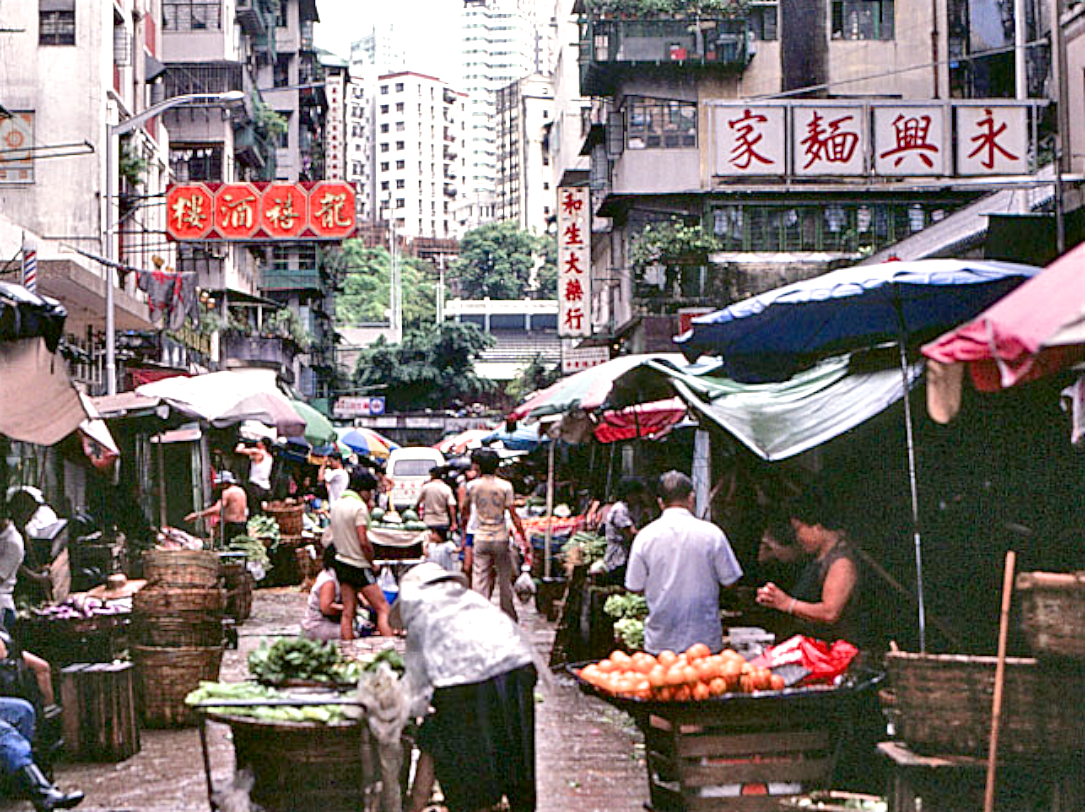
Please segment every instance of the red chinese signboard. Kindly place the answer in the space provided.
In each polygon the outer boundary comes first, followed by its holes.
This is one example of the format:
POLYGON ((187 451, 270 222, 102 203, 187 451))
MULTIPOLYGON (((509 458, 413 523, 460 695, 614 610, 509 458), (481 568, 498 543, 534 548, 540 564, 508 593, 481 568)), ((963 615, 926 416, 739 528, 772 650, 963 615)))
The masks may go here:
POLYGON ((167 214, 167 232, 172 238, 180 240, 197 240, 207 238, 214 225, 214 202, 212 193, 201 183, 181 186, 175 186, 169 189, 166 196, 167 214))
POLYGON ((208 240, 340 240, 350 236, 356 229, 354 188, 346 182, 320 182, 305 184, 276 183, 182 184, 174 185, 167 191, 167 234, 170 239, 181 241, 208 240))
POLYGON ((343 238, 353 231, 355 226, 355 191, 350 184, 339 181, 317 183, 310 192, 310 227, 317 236, 328 238, 343 238))

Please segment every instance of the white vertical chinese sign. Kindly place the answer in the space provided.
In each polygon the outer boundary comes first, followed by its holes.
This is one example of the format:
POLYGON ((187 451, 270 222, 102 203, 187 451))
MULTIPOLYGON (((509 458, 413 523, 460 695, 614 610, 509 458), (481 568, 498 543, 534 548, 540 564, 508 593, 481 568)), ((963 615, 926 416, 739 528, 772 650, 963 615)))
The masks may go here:
POLYGON ((558 293, 559 309, 558 334, 562 337, 587 337, 591 335, 590 242, 590 200, 588 187, 559 187, 558 192, 558 293))

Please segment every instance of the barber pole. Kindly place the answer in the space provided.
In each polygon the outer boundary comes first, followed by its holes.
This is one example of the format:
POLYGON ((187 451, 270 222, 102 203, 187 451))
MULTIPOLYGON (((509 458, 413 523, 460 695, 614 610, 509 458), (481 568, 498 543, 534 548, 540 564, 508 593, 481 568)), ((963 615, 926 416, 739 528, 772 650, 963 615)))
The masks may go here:
POLYGON ((32 293, 37 293, 37 271, 36 244, 32 241, 27 239, 24 234, 22 248, 22 283, 24 287, 32 293))

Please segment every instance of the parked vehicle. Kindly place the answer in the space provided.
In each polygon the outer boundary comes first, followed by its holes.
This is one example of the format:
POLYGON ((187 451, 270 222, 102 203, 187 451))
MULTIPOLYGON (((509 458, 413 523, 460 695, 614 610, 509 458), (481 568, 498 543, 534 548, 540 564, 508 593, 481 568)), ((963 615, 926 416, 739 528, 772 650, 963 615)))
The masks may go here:
POLYGON ((391 451, 386 467, 386 474, 391 483, 389 498, 390 504, 397 510, 412 508, 419 497, 422 487, 431 477, 431 469, 445 464, 444 455, 437 449, 430 447, 402 447, 391 451))

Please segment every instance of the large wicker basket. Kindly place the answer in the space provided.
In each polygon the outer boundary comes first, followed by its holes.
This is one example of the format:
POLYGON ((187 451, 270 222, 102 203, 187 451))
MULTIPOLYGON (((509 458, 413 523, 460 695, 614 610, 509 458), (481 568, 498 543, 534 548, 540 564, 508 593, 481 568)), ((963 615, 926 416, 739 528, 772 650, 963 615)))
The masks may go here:
POLYGON ((133 647, 133 657, 137 667, 138 685, 144 723, 148 727, 173 727, 193 724, 196 718, 191 708, 184 703, 184 698, 204 680, 217 681, 223 653, 222 646, 204 647, 162 648, 137 645, 133 647))
POLYGON ((223 623, 221 613, 210 614, 186 613, 178 617, 138 617, 134 625, 136 639, 145 645, 155 647, 208 647, 221 646, 223 642, 223 623))
MULTIPOLYGON (((892 652, 887 655, 889 682, 895 696, 898 734, 917 752, 985 755, 989 742, 996 658, 892 652)), ((1085 669, 1075 665, 1054 665, 1027 658, 1007 658, 1000 732, 1000 752, 1031 756, 1060 755, 1085 752, 1085 669)))
POLYGON ((218 554, 214 551, 198 550, 156 550, 143 552, 143 573, 148 582, 148 586, 210 588, 218 586, 221 575, 221 571, 218 554))
POLYGON ((301 535, 303 528, 303 522, 304 504, 288 504, 280 502, 270 502, 265 505, 264 510, 270 516, 275 519, 279 526, 281 535, 286 536, 292 536, 301 535))
POLYGON ((1085 572, 1063 573, 1029 572, 1018 574, 1016 581, 1016 589, 1020 596, 1022 630, 1029 645, 1036 657, 1066 657, 1085 659, 1085 572))
POLYGON ((239 622, 246 620, 251 614, 253 591, 255 581, 253 577, 248 571, 244 561, 224 562, 223 567, 227 591, 227 596, 225 614, 239 622))
POLYGON ((177 588, 154 587, 142 589, 133 596, 133 610, 135 614, 150 617, 179 616, 183 617, 185 613, 208 614, 221 614, 226 607, 227 594, 225 590, 217 587, 177 588))

